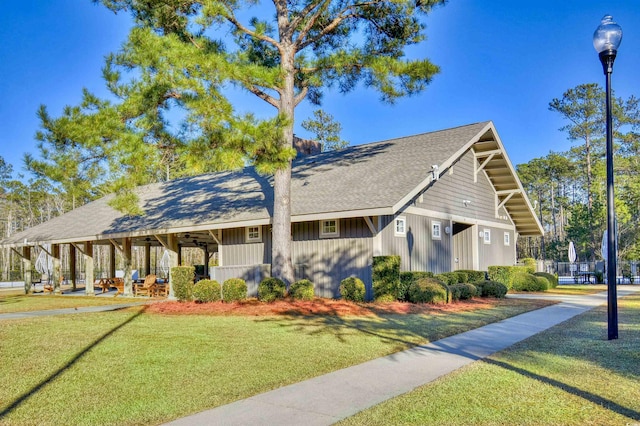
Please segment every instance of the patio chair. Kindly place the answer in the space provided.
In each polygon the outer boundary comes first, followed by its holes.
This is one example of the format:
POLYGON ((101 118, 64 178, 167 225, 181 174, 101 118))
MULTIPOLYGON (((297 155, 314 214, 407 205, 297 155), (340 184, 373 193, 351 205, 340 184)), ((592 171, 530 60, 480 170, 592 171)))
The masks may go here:
POLYGON ((159 296, 160 297, 167 297, 169 294, 169 282, 165 282, 160 284, 160 283, 156 285, 154 289, 155 295, 159 296))
POLYGON ((144 283, 135 286, 135 295, 138 296, 138 295, 143 296, 141 295, 153 296, 154 287, 156 286, 156 275, 150 274, 145 277, 144 283))

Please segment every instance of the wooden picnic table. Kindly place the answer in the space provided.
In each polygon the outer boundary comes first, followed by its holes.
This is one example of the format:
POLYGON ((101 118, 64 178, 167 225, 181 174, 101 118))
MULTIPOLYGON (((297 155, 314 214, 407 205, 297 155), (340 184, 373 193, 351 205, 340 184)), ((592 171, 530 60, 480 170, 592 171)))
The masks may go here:
POLYGON ((124 294, 124 278, 101 278, 97 286, 102 288, 103 293, 110 290, 111 288, 115 288, 117 290, 117 294, 124 294))

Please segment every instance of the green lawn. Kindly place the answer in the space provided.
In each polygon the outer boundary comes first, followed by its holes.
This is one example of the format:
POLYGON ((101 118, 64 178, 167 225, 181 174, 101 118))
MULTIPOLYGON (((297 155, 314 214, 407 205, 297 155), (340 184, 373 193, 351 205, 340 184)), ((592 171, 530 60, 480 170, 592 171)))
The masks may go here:
POLYGON ((144 302, 149 299, 136 298, 110 297, 112 296, 102 297, 76 296, 42 294, 34 295, 14 294, 0 294, 0 313, 26 312, 33 311, 89 306, 97 306, 135 302, 144 302))
POLYGON ((37 424, 155 424, 309 378, 509 317, 539 306, 539 302, 520 300, 503 300, 495 308, 424 315, 393 315, 360 317, 316 316, 236 316, 164 315, 147 313, 144 306, 114 312, 66 315, 0 322, 0 424, 22 425, 37 424))
POLYGON ((619 340, 607 341, 607 307, 600 307, 528 339, 483 361, 474 363, 419 389, 376 406, 340 423, 342 425, 527 425, 638 425, 640 420, 640 295, 619 300, 619 340))
POLYGON ((545 291, 545 293, 556 294, 574 295, 587 294, 593 294, 605 291, 607 290, 607 286, 603 284, 598 284, 596 285, 559 285, 558 287, 545 291))

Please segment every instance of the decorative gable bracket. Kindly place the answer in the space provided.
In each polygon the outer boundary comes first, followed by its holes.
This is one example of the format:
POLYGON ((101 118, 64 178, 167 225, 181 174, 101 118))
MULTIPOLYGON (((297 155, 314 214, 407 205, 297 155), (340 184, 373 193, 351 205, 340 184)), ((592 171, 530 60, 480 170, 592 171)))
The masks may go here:
POLYGON ((502 151, 499 149, 494 150, 481 152, 472 151, 476 160, 474 163, 474 183, 477 183, 477 176, 494 157, 495 155, 502 154, 502 151))
POLYGON ((520 189, 513 189, 515 190, 510 190, 496 191, 495 200, 495 217, 498 218, 499 216, 499 210, 505 206, 505 205, 513 196, 522 192, 520 189))

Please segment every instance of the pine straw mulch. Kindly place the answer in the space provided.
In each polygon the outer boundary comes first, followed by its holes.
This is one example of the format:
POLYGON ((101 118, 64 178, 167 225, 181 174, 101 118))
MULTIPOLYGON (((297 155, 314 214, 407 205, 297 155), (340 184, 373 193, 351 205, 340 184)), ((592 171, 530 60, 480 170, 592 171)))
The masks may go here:
POLYGON ((497 305, 518 305, 524 303, 532 305, 532 309, 547 306, 556 302, 529 300, 525 302, 517 299, 496 299, 490 298, 476 299, 445 304, 415 304, 403 302, 379 303, 359 303, 332 299, 316 298, 312 301, 284 300, 268 303, 253 299, 240 302, 228 303, 218 302, 208 303, 164 301, 148 305, 146 313, 211 315, 224 316, 228 315, 249 316, 296 315, 302 316, 319 315, 352 316, 365 316, 399 314, 433 314, 459 312, 493 308, 497 305))

